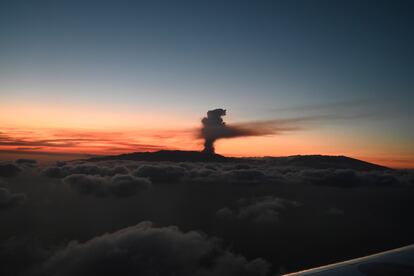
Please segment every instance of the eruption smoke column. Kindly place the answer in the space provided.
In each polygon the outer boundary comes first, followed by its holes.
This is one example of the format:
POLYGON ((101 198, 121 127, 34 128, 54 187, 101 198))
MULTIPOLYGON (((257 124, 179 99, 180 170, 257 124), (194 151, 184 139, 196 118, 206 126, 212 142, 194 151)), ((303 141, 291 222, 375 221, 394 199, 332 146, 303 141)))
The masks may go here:
POLYGON ((221 117, 226 115, 226 110, 222 109, 215 109, 207 112, 207 117, 202 118, 202 124, 203 126, 201 130, 201 136, 205 139, 204 146, 204 152, 210 154, 214 154, 214 141, 221 137, 220 133, 227 127, 225 123, 221 117))
POLYGON ((202 127, 198 137, 204 139, 204 148, 203 152, 207 154, 214 154, 214 144, 216 140, 226 138, 273 135, 285 132, 300 130, 301 128, 300 123, 301 123, 311 120, 308 118, 301 118, 279 119, 260 121, 256 121, 228 124, 223 121, 222 116, 226 116, 226 110, 219 108, 207 112, 207 117, 202 118, 202 127))

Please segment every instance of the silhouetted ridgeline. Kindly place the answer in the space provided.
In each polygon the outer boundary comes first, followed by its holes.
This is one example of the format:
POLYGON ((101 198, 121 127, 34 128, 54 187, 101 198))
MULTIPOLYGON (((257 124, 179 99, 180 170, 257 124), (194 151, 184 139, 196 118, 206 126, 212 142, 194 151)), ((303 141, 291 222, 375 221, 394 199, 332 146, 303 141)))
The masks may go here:
POLYGON ((332 168, 339 169, 370 170, 385 170, 390 168, 344 156, 305 155, 301 155, 285 157, 274 157, 252 158, 243 158, 227 157, 217 154, 210 154, 198 151, 160 150, 162 151, 150 152, 137 152, 111 156, 94 157, 87 160, 90 161, 124 160, 147 161, 159 161, 182 162, 226 162, 230 161, 245 162, 255 160, 269 162, 276 166, 289 166, 309 168, 322 169, 332 168))
POLYGON ((344 156, 338 156, 316 155, 295 155, 297 156, 281 157, 264 157, 273 161, 275 165, 286 166, 302 167, 318 169, 325 169, 330 168, 341 169, 366 170, 389 170, 390 168, 360 160, 344 156))
POLYGON ((164 150, 154 152, 138 152, 123 154, 114 156, 110 156, 94 157, 87 160, 92 161, 117 160, 124 160, 147 161, 160 161, 183 162, 222 162, 232 160, 235 158, 230 158, 217 154, 211 154, 203 152, 195 151, 164 150))

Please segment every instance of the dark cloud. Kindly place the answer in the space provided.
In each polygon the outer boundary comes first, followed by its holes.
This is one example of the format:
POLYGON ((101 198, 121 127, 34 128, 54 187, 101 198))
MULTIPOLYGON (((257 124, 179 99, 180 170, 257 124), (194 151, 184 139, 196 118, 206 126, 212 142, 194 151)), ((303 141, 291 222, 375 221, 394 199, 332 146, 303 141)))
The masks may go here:
POLYGON ((249 200, 243 199, 239 201, 240 206, 235 210, 225 207, 217 211, 216 215, 222 219, 227 219, 231 220, 235 219, 240 220, 246 220, 258 224, 263 224, 278 223, 280 218, 280 213, 287 208, 296 207, 302 205, 298 202, 271 196, 265 196, 263 197, 255 198, 249 200))
POLYGON ((132 174, 138 177, 145 177, 150 178, 152 182, 157 183, 175 183, 181 180, 185 176, 187 175, 187 170, 181 166, 162 164, 160 165, 143 165, 136 169, 132 174))
POLYGON ((140 191, 147 190, 151 187, 151 181, 146 178, 136 177, 129 175, 114 175, 110 180, 108 186, 108 191, 114 195, 120 197, 127 197, 135 194, 140 191))
POLYGON ((229 181, 234 182, 251 182, 249 183, 263 181, 264 177, 265 179, 265 175, 262 171, 255 169, 236 169, 224 173, 224 177, 228 179, 229 181))
POLYGON ((59 162, 54 166, 50 166, 43 170, 43 175, 54 178, 62 178, 69 175, 74 174, 100 175, 101 176, 112 176, 116 174, 128 174, 129 170, 122 166, 105 166, 101 164, 68 164, 65 162, 59 162))
POLYGON ((9 163, 1 164, 0 162, 0 177, 12 177, 17 175, 21 170, 19 167, 13 164, 9 163))
POLYGON ((332 207, 327 210, 327 214, 335 216, 339 216, 344 215, 344 211, 340 209, 335 207, 332 207))
POLYGON ((413 183, 412 181, 413 177, 411 173, 403 173, 397 170, 363 171, 358 171, 347 169, 297 169, 286 173, 287 177, 293 181, 299 182, 307 184, 348 188, 367 186, 386 187, 400 187, 398 186, 412 187, 413 183))
POLYGON ((68 162, 62 161, 56 161, 56 166, 59 167, 65 166, 67 163, 68 162))
POLYGON ((17 164, 21 164, 26 165, 26 164, 31 165, 36 165, 37 163, 38 162, 34 159, 20 158, 22 159, 18 159, 15 161, 17 164))
POLYGON ((21 158, 22 159, 18 159, 14 162, 17 164, 21 167, 24 168, 33 168, 37 166, 37 160, 33 159, 21 158))
MULTIPOLYGON (((149 178, 153 183, 171 183, 196 181, 206 183, 229 183, 254 185, 268 183, 299 183, 326 186, 333 186, 347 188, 365 186, 395 187, 400 185, 407 186, 413 186, 414 181, 411 171, 385 169, 379 166, 377 171, 375 166, 367 167, 367 171, 360 168, 359 163, 355 165, 355 169, 342 169, 347 163, 342 162, 336 167, 319 169, 313 167, 329 167, 320 165, 326 163, 328 159, 319 160, 322 156, 315 156, 317 160, 308 164, 302 160, 303 156, 293 156, 293 164, 300 163, 298 167, 290 165, 292 162, 287 162, 288 158, 281 160, 274 158, 268 158, 245 160, 237 162, 213 163, 197 163, 185 162, 179 163, 159 162, 126 161, 118 160, 89 162, 85 161, 69 162, 59 162, 54 166, 48 167, 41 171, 43 175, 54 178, 62 178, 74 174, 92 175, 106 177, 118 174, 126 175, 131 174, 137 177, 149 178)), ((12 164, 4 164, 8 166, 20 171, 19 167, 12 164)))
POLYGON ((18 205, 25 200, 26 196, 24 194, 20 193, 14 193, 10 192, 10 190, 6 188, 0 187, 0 210, 5 209, 6 209, 17 206, 18 205))
POLYGON ((360 182, 356 172, 352 170, 346 170, 342 169, 338 170, 333 170, 330 169, 326 170, 305 170, 299 171, 298 176, 299 179, 307 183, 318 185, 336 186, 341 187, 347 188, 359 186, 360 182))
POLYGON ((406 178, 398 173, 399 172, 385 171, 381 171, 377 172, 358 172, 357 174, 359 178, 359 181, 361 185, 370 185, 384 187, 397 187, 401 185, 406 186, 412 186, 410 183, 409 177, 406 178))
POLYGON ((79 164, 81 165, 59 167, 64 171, 67 170, 69 174, 82 174, 97 175, 101 175, 106 173, 107 172, 106 168, 97 166, 95 165, 83 164, 79 164))
POLYGON ((75 191, 81 194, 98 196, 99 197, 103 197, 111 195, 118 197, 129 197, 134 195, 142 191, 150 189, 151 183, 147 178, 136 177, 129 175, 117 175, 110 177, 104 177, 96 175, 77 174, 73 174, 64 178, 63 182, 67 184, 75 191))
POLYGON ((67 184, 75 191, 81 194, 89 195, 102 196, 107 196, 108 194, 107 183, 107 179, 103 177, 99 176, 92 175, 78 174, 71 174, 63 179, 63 183, 67 184))
POLYGON ((239 185, 241 184, 256 185, 267 182, 269 180, 266 176, 261 170, 253 169, 235 169, 237 170, 223 171, 214 171, 205 177, 202 176, 199 180, 203 182, 212 182, 227 183, 239 185))
POLYGON ((268 263, 261 259, 256 259, 249 262, 243 257, 222 248, 217 241, 195 231, 183 232, 174 226, 159 228, 153 227, 150 222, 142 222, 137 225, 122 229, 113 233, 101 235, 83 243, 72 241, 65 248, 56 252, 41 267, 41 275, 76 275, 80 276, 99 275, 136 275, 149 276, 158 275, 205 276, 212 275, 241 276, 266 275, 269 269, 268 263))
POLYGON ((38 265, 43 262, 49 257, 52 252, 44 247, 38 240, 29 238, 22 238, 12 237, 0 242, 0 259, 2 263, 0 267, 0 275, 22 275, 22 272, 25 271, 25 275, 30 275, 30 268, 38 265))
MULTIPOLYGON (((25 193, 28 198, 24 205, 1 213, 0 244, 5 243, 4 252, 0 252, 0 258, 10 265, 0 268, 0 275, 29 275, 38 272, 42 275, 86 274, 91 267, 90 275, 101 274, 117 269, 117 275, 143 274, 170 271, 176 275, 197 274, 206 266, 206 274, 220 274, 224 265, 217 266, 224 255, 233 260, 241 254, 249 260, 260 258, 270 261, 272 265, 269 275, 277 275, 281 266, 288 272, 337 261, 411 243, 414 224, 411 219, 414 208, 414 170, 388 170, 354 166, 349 162, 330 163, 330 159, 318 157, 314 158, 293 157, 282 159, 267 158, 245 159, 229 159, 224 162, 156 162, 128 160, 73 161, 61 162, 45 170, 30 170, 0 185, 15 193, 25 193), (206 232, 205 242, 209 244, 214 240, 206 237, 218 237, 221 241, 210 254, 196 262, 187 261, 164 263, 170 260, 162 246, 156 245, 152 237, 147 239, 153 251, 132 239, 121 243, 116 239, 121 235, 114 231, 121 229, 133 236, 135 232, 149 231, 153 233, 163 228, 149 226, 147 230, 127 230, 123 228, 147 220, 155 221, 157 225, 175 225, 184 231, 176 230, 181 236, 193 229, 206 232), (35 237, 44 245, 35 250, 33 243, 16 244, 5 242, 14 235, 18 240, 35 237), (155 256, 156 267, 148 261, 146 267, 136 255, 138 245, 143 248, 142 259, 155 256), (57 179, 42 176, 38 173, 56 175, 57 179), (158 183, 148 190, 148 180, 158 183), (102 248, 102 254, 96 251, 98 247, 102 248), (67 244, 71 240, 81 241, 67 244), (193 263, 200 264, 195 269, 193 263), (99 264, 104 272, 99 271, 99 264)), ((157 237, 177 249, 183 249, 178 253, 198 256, 179 241, 166 238, 163 229, 157 237)))
POLYGON ((267 171, 262 168, 248 166, 245 164, 224 165, 218 164, 216 165, 210 165, 195 167, 190 170, 190 178, 194 181, 205 183, 225 183, 239 185, 257 185, 271 182, 276 180, 274 171, 267 171))
POLYGON ((42 172, 44 176, 55 178, 60 178, 64 177, 70 173, 66 173, 61 167, 63 166, 51 166, 53 167, 49 167, 45 168, 42 172))

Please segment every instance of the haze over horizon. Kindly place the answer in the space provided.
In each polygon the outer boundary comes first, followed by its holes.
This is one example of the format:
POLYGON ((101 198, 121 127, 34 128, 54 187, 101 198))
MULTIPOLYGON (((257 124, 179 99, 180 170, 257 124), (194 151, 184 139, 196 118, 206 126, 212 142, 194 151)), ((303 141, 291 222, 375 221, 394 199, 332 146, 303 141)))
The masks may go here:
POLYGON ((414 130, 412 126, 414 94, 413 67, 413 4, 409 1, 259 1, 254 4, 250 1, 180 1, 176 2, 146 1, 58 1, 0 1, 0 155, 7 157, 28 154, 117 154, 138 151, 154 151, 162 149, 203 150, 203 141, 197 134, 206 111, 216 108, 227 108, 226 123, 247 127, 246 123, 272 123, 280 131, 268 131, 261 135, 217 140, 215 147, 217 153, 230 156, 280 156, 306 154, 344 155, 392 167, 414 168, 414 130))

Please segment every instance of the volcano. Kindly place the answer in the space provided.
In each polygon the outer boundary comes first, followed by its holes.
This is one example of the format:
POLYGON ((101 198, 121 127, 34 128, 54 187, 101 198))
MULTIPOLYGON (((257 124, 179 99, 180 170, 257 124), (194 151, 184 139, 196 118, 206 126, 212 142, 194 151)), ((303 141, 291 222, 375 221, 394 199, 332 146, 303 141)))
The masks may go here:
POLYGON ((218 154, 212 153, 208 153, 204 151, 192 151, 170 150, 159 150, 161 151, 149 152, 136 152, 117 155, 100 156, 87 159, 89 161, 129 160, 136 161, 143 161, 156 162, 160 161, 179 162, 251 162, 252 160, 261 161, 265 161, 277 167, 295 167, 319 169, 327 169, 331 168, 336 169, 350 169, 362 171, 377 170, 387 170, 389 168, 376 164, 353 158, 345 156, 311 155, 298 155, 283 157, 261 157, 257 158, 247 157, 228 157, 218 154))

